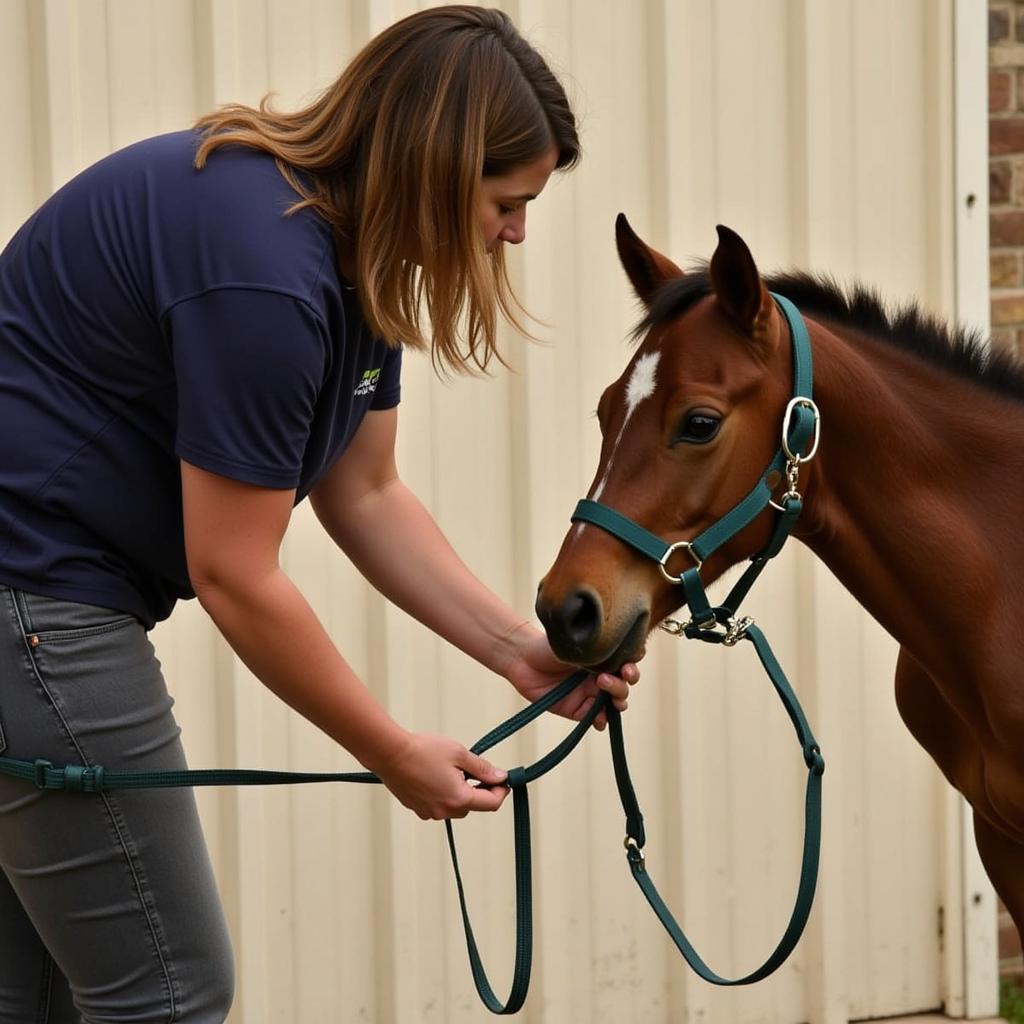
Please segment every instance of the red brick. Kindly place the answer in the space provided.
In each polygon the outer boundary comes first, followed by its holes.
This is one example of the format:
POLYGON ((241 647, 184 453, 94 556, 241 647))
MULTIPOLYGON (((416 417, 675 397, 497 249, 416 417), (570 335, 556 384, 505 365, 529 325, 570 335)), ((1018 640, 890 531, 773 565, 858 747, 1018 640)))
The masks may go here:
POLYGON ((989 151, 992 156, 1009 155, 1019 153, 1024 153, 1024 116, 1012 116, 1003 118, 997 117, 990 118, 989 135, 989 151))
POLYGON ((1016 42, 1007 42, 989 48, 989 66, 993 68, 1004 68, 1008 69, 1024 67, 1024 43, 1016 42))
POLYGON ((990 216, 990 247, 1013 247, 1024 246, 1024 211, 1020 210, 993 211, 990 216))
POLYGON ((1008 295, 1002 295, 996 294, 991 301, 991 319, 993 327, 1006 327, 1024 324, 1024 293, 1015 293, 1008 295))
POLYGON ((1010 205, 1017 208, 1024 209, 1024 157, 1015 157, 1010 160, 1012 171, 1012 177, 1011 186, 1010 205))
POLYGON ((994 206, 1011 202, 1013 181, 1013 164, 1007 160, 992 160, 990 164, 989 177, 989 203, 994 206))
POLYGON ((990 287, 995 288, 1019 288, 1024 286, 1020 271, 1020 259, 1018 253, 1001 251, 990 254, 990 287))
POLYGON ((1010 34, 1010 22, 1009 9, 1002 7, 991 7, 988 13, 988 37, 990 45, 1000 42, 1009 38, 1010 34))
POLYGON ((994 70, 989 73, 989 112, 1005 112, 1015 108, 1015 82, 1016 76, 1014 72, 1006 70, 994 70))

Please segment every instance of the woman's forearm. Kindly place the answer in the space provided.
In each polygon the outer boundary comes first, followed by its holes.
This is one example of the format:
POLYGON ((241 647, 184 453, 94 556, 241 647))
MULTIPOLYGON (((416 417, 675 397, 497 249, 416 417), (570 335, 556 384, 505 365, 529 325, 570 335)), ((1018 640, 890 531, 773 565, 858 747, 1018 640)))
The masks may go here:
POLYGON ((394 722, 344 660, 304 598, 283 571, 276 569, 257 576, 248 576, 237 585, 230 582, 209 582, 196 587, 198 599, 229 643, 253 673, 280 698, 351 752, 363 765, 375 771, 405 745, 410 733, 394 722))
POLYGON ((383 487, 369 493, 340 512, 318 509, 329 533, 368 580, 391 601, 488 668, 503 675, 519 648, 512 642, 512 634, 526 621, 477 579, 458 556, 421 502, 397 477, 383 487))

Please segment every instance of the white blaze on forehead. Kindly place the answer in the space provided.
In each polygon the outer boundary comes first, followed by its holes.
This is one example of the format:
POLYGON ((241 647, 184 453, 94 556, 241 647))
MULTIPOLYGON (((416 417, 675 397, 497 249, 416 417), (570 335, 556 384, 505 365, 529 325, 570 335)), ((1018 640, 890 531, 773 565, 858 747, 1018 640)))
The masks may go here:
MULTIPOLYGON (((604 476, 590 496, 591 500, 597 501, 606 486, 617 448, 628 424, 637 407, 654 393, 657 382, 656 373, 661 354, 659 351, 641 355, 635 363, 626 388, 626 412, 623 422, 608 459, 604 476)), ((580 523, 579 530, 586 524, 580 523)))
POLYGON ((627 422, 639 403, 653 394, 656 384, 656 371, 661 352, 645 354, 636 360, 626 391, 627 410, 626 417, 627 422))

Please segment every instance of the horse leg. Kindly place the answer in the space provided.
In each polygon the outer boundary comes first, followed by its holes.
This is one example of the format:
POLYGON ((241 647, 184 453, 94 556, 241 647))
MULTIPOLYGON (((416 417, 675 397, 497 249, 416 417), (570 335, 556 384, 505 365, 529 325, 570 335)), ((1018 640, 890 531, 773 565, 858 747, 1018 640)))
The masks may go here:
POLYGON ((904 722, 914 737, 932 757, 950 784, 971 799, 971 792, 980 792, 984 785, 982 755, 965 722, 945 698, 931 677, 905 648, 901 648, 896 666, 895 689, 897 707, 904 722))
POLYGON ((988 822, 976 811, 974 815, 974 832, 980 856, 987 873, 1013 920, 1019 934, 1024 942, 1024 844, 1012 839, 988 822))
POLYGON ((974 831, 982 862, 996 890, 1006 906, 1019 932, 1024 938, 1024 845, 1010 838, 979 812, 979 805, 991 811, 986 790, 984 757, 965 722, 947 701, 933 680, 905 649, 901 649, 896 670, 896 699, 901 716, 910 731, 932 757, 949 782, 965 796, 974 808, 974 831))

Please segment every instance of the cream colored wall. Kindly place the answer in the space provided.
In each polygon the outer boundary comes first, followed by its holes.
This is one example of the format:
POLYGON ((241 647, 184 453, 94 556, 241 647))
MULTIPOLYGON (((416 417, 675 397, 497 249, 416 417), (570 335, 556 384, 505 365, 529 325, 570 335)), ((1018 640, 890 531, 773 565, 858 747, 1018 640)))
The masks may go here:
MULTIPOLYGON (((530 210, 529 241, 514 257, 513 271, 527 306, 549 324, 543 345, 508 342, 515 371, 490 380, 440 384, 422 359, 408 358, 401 411, 400 467, 472 567, 528 617, 536 581, 553 558, 575 499, 586 491, 597 455, 596 398, 625 363, 635 306, 614 255, 612 220, 623 209, 641 235, 680 261, 711 254, 717 221, 741 231, 764 269, 796 265, 869 279, 893 296, 917 296, 941 314, 953 310, 951 0, 511 0, 505 7, 565 77, 582 121, 585 161, 530 210)), ((686 971, 635 889, 622 859, 622 829, 604 737, 594 734, 567 764, 533 788, 537 931, 535 974, 524 1022, 837 1022, 956 1003, 957 967, 944 966, 937 936, 938 909, 957 870, 933 838, 951 828, 947 791, 897 719, 890 690, 894 647, 806 552, 791 550, 762 581, 749 602, 800 692, 828 759, 822 883, 808 932, 789 964, 754 989, 714 990, 686 971)), ((235 939, 240 980, 233 1022, 467 1022, 487 1019, 473 992, 441 826, 420 822, 377 789, 312 787, 204 792, 199 797, 235 939)), ((270 88, 289 106, 329 81, 364 39, 417 5, 392 0, 0 0, 0 88, 5 146, 0 188, 0 240, 79 167, 136 138, 181 127, 220 101, 255 102, 270 88)), ((749 651, 692 650, 656 637, 625 725, 649 830, 650 869, 712 967, 727 973, 746 972, 768 954, 786 925, 798 872, 804 770, 790 729, 749 651)), ((473 740, 520 705, 510 690, 373 595, 300 506, 286 543, 285 563, 350 661, 404 725, 473 740)), ((232 657, 193 602, 156 633, 193 764, 330 770, 353 762, 264 691, 232 657)), ((512 957, 511 819, 509 812, 457 825, 477 933, 496 988, 505 994, 512 957)), ((565 729, 553 720, 500 749, 495 759, 512 766, 546 749, 565 729)))

